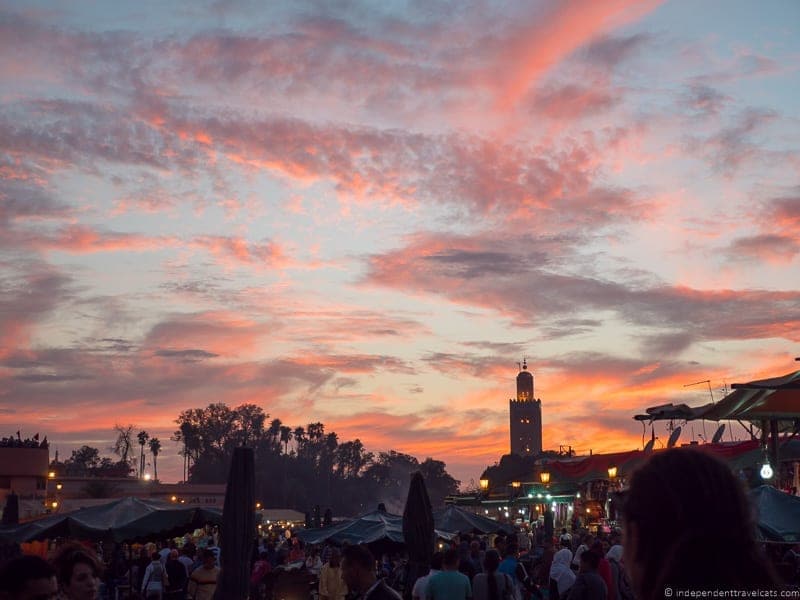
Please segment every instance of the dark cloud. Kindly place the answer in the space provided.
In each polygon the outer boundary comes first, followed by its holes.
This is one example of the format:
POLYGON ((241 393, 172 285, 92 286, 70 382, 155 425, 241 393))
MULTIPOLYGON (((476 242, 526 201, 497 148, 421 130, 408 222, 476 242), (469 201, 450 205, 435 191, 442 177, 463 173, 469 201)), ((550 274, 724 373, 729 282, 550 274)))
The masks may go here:
POLYGON ((525 352, 530 342, 503 342, 481 341, 469 341, 460 343, 463 345, 472 348, 476 348, 482 350, 487 350, 499 356, 522 356, 525 352))
POLYGON ((759 141, 755 139, 756 134, 760 133, 767 125, 775 121, 778 115, 775 111, 750 108, 737 115, 731 124, 708 137, 690 137, 686 140, 685 147, 691 153, 697 154, 707 161, 716 172, 730 176, 739 170, 743 165, 756 161, 764 161, 767 155, 759 141))
POLYGON ((691 332, 676 332, 678 333, 657 334, 643 337, 641 348, 641 352, 643 356, 656 358, 677 356, 683 351, 690 347, 695 341, 695 335, 691 332))
POLYGON ((538 91, 532 103, 532 110, 537 114, 541 114, 551 118, 569 120, 584 118, 603 113, 617 106, 622 100, 622 94, 618 91, 607 90, 593 86, 588 86, 577 84, 569 84, 561 86, 548 86, 538 91))
POLYGON ((155 353, 156 356, 168 358, 174 358, 192 361, 218 357, 219 355, 199 349, 192 349, 174 350, 167 349, 163 350, 157 350, 155 353))
POLYGON ((480 356, 469 354, 460 354, 437 352, 422 356, 422 361, 437 371, 452 377, 457 377, 465 375, 480 378, 494 375, 499 370, 507 370, 509 364, 508 359, 495 356, 480 356))
POLYGON ((28 346, 30 336, 35 325, 69 300, 72 296, 71 279, 48 265, 32 260, 25 260, 8 262, 0 260, 0 327, 0 356, 7 354, 28 346))
POLYGON ((94 377, 87 375, 68 375, 46 374, 30 374, 28 375, 18 375, 13 378, 24 383, 55 383, 68 382, 87 379, 91 379, 94 377))
POLYGON ((800 253, 800 240, 793 235, 761 234, 762 235, 749 236, 736 239, 724 250, 729 261, 775 262, 773 261, 789 262, 800 253))
POLYGON ((638 282, 608 281, 597 277, 546 270, 536 263, 526 263, 521 255, 517 261, 508 256, 510 264, 526 265, 524 271, 511 275, 486 268, 481 257, 474 268, 453 269, 451 264, 425 260, 432 254, 450 254, 465 258, 479 246, 488 251, 495 247, 506 248, 509 240, 448 238, 419 238, 404 248, 372 257, 365 282, 415 293, 423 292, 445 297, 454 302, 489 308, 525 324, 553 328, 551 324, 574 318, 585 319, 585 314, 598 311, 609 312, 624 322, 640 328, 649 328, 658 335, 681 333, 692 336, 694 340, 749 339, 779 337, 796 340, 800 328, 800 293, 751 290, 698 290, 661 284, 642 285, 638 282), (469 244, 469 253, 460 252, 464 244, 469 244))
POLYGON ((639 33, 626 36, 604 36, 590 43, 578 52, 583 59, 593 64, 610 70, 644 50, 644 46, 652 40, 651 35, 644 33, 639 33))
POLYGON ((595 319, 578 319, 556 319, 549 325, 541 328, 542 335, 547 339, 557 339, 581 335, 589 333, 602 326, 602 321, 595 319))
MULTIPOLYGON (((441 252, 425 256, 423 260, 439 263, 441 271, 446 271, 449 277, 469 279, 489 273, 506 276, 524 273, 527 269, 526 264, 520 261, 519 256, 501 252, 473 251, 455 249, 445 252, 441 252)), ((547 257, 543 253, 531 258, 537 263, 547 257)))
POLYGON ((696 82, 688 85, 686 91, 679 97, 679 105, 685 110, 691 111, 695 115, 701 117, 717 116, 732 99, 711 86, 703 83, 696 82))
POLYGON ((137 346, 128 340, 120 338, 103 338, 98 340, 103 346, 103 350, 115 352, 128 352, 133 351, 137 346))
POLYGON ((27 221, 43 219, 62 218, 69 216, 72 211, 70 207, 55 197, 41 186, 29 181, 16 181, 8 179, 0 179, 0 224, 15 220, 23 220, 27 221))

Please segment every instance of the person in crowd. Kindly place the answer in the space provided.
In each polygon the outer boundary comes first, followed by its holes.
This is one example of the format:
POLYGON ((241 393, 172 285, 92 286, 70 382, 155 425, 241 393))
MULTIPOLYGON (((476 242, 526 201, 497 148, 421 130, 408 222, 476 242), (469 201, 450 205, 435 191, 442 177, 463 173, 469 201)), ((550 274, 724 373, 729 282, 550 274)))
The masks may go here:
POLYGON ((194 557, 196 553, 196 548, 194 544, 190 543, 183 546, 178 557, 179 562, 184 566, 186 574, 187 582, 188 584, 188 577, 195 568, 194 561, 194 557))
POLYGON ((474 564, 470 559, 470 544, 471 540, 469 536, 463 536, 457 549, 459 565, 458 566, 458 571, 465 575, 471 583, 476 571, 474 564))
POLYGON ((151 553, 148 553, 147 548, 143 546, 139 549, 139 553, 133 566, 133 571, 135 574, 133 583, 136 590, 140 590, 142 586, 142 582, 144 578, 144 574, 151 561, 151 553))
POLYGON ((265 582, 265 577, 272 571, 272 567, 267 551, 262 549, 259 554, 258 558, 254 563, 250 578, 251 598, 263 598, 262 588, 265 582))
POLYGON ((166 569, 161 562, 159 552, 153 552, 151 556, 151 561, 145 570, 141 590, 141 596, 147 599, 163 600, 164 593, 168 586, 169 582, 166 569))
POLYGON ((301 543, 298 538, 293 538, 291 548, 289 552, 288 561, 292 562, 305 561, 305 553, 301 543))
POLYGON ((590 551, 598 555, 598 563, 597 572, 603 580, 606 585, 608 599, 613 600, 616 596, 616 591, 613 580, 610 563, 605 556, 602 539, 597 538, 591 546, 590 551))
POLYGON ((216 564, 216 559, 212 550, 207 549, 202 552, 202 565, 193 571, 190 576, 187 588, 189 597, 198 600, 212 600, 215 592, 220 569, 216 564))
POLYGON ((387 585, 383 580, 376 577, 376 564, 373 555, 364 544, 346 546, 343 551, 341 565, 343 579, 349 590, 362 600, 401 600, 401 596, 387 585))
POLYGON ((622 508, 624 563, 638 600, 663 600, 666 586, 674 588, 713 589, 776 588, 776 576, 756 542, 752 513, 741 482, 735 477, 727 465, 709 454, 690 448, 674 448, 653 454, 632 476, 622 508))
POLYGON ((506 574, 511 578, 514 586, 514 597, 522 597, 526 595, 523 591, 538 597, 541 595, 537 586, 529 576, 525 568, 518 560, 518 549, 513 543, 506 546, 503 559, 498 568, 498 572, 506 574))
POLYGON ((552 542, 547 539, 544 544, 541 559, 538 566, 538 569, 535 574, 536 576, 536 583, 541 586, 547 587, 549 584, 549 575, 555 552, 552 542))
POLYGON ((188 579, 186 567, 181 563, 177 549, 172 549, 168 557, 165 568, 167 579, 166 591, 164 595, 164 599, 175 600, 181 600, 185 598, 188 579))
POLYGON ((431 577, 427 583, 425 593, 425 600, 466 600, 472 597, 472 592, 469 577, 458 571, 459 561, 459 554, 457 549, 451 548, 444 552, 442 563, 442 570, 431 577))
MULTIPOLYGON (((576 579, 576 574, 571 570, 572 552, 568 547, 564 547, 554 554, 549 574, 549 600, 558 600, 562 598, 566 598, 567 593, 573 585, 576 579)), ((566 540, 562 540, 562 544, 570 542, 566 540)))
POLYGON ((313 576, 318 577, 322 569, 323 565, 319 552, 315 548, 311 548, 307 554, 305 561, 305 567, 313 576))
POLYGON ((634 600, 629 578, 624 567, 623 555, 624 551, 620 544, 614 544, 609 550, 606 556, 611 568, 613 588, 616 592, 616 597, 608 600, 634 600))
POLYGON ((433 553, 428 574, 418 578, 414 584, 412 590, 412 600, 424 600, 428 581, 429 581, 431 577, 442 570, 444 553, 440 551, 433 553))
POLYGON ((492 543, 492 547, 496 550, 501 557, 505 556, 505 553, 507 545, 507 540, 505 536, 498 534, 494 539, 492 543))
POLYGON ((341 555, 338 549, 331 548, 328 562, 322 567, 319 577, 319 596, 320 600, 344 600, 348 590, 346 585, 342 577, 341 562, 341 555))
POLYGON ((470 545, 469 554, 466 559, 472 567, 473 579, 475 574, 481 573, 483 569, 483 558, 480 546, 480 542, 477 540, 471 540, 470 545))
POLYGON ((61 595, 64 600, 96 600, 99 588, 99 579, 101 575, 101 565, 88 549, 77 543, 68 543, 58 549, 52 560, 56 572, 61 595))
POLYGON ((590 550, 588 550, 581 554, 579 573, 567 596, 567 600, 607 600, 607 588, 605 583, 597 571, 600 559, 600 555, 590 550))
POLYGON ((159 556, 162 566, 165 566, 170 553, 172 549, 176 549, 176 543, 172 540, 164 540, 159 551, 159 556))
POLYGON ((500 557, 496 550, 488 550, 485 554, 481 572, 476 574, 472 583, 473 600, 501 600, 512 597, 512 590, 514 585, 511 577, 506 574, 497 572, 500 564, 500 557))
POLYGON ((587 551, 591 546, 593 542, 592 536, 588 534, 584 534, 581 539, 581 543, 575 551, 572 562, 571 566, 573 570, 577 572, 580 566, 580 557, 584 551, 587 551))
POLYGON ((559 538, 559 542, 561 546, 569 548, 571 551, 572 545, 572 535, 568 532, 566 528, 562 528, 561 534, 559 538))
POLYGON ((206 546, 206 550, 213 552, 215 559, 215 564, 218 568, 220 565, 220 558, 221 550, 217 544, 214 535, 208 537, 206 546))
POLYGON ((517 534, 517 544, 519 549, 522 554, 526 553, 530 551, 531 545, 531 537, 527 530, 521 529, 517 534))
POLYGON ((20 556, 7 562, 0 572, 0 600, 56 600, 58 593, 58 583, 55 570, 51 564, 37 556, 20 556))

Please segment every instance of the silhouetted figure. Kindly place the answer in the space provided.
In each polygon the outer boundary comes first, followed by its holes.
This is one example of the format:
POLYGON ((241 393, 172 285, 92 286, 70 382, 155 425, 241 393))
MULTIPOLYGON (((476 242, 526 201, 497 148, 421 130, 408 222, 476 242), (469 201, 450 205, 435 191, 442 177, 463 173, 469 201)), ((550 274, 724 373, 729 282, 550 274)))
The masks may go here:
POLYGON ((581 556, 579 573, 567 596, 567 600, 607 600, 607 588, 605 583, 597 571, 598 566, 600 559, 599 555, 590 550, 585 552, 581 556))
POLYGON ((623 507, 624 562, 638 600, 663 600, 665 587, 701 589, 742 589, 750 587, 775 588, 777 581, 772 570, 755 541, 755 530, 750 507, 741 484, 726 465, 712 456, 694 449, 680 448, 657 453, 633 474, 623 507))
POLYGON ((58 586, 55 569, 45 560, 36 556, 20 556, 7 562, 0 572, 0 597, 10 600, 27 600, 33 598, 44 600, 55 600, 58 593, 58 586))

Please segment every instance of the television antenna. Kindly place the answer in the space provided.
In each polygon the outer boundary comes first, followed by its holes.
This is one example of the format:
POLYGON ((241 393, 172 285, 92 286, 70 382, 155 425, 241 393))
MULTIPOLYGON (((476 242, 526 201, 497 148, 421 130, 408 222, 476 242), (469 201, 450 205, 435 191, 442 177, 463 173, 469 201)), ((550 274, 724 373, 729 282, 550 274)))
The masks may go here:
MULTIPOLYGON (((708 380, 704 380, 686 384, 682 387, 689 387, 697 385, 706 384, 709 392, 712 405, 714 404, 713 392, 712 391, 709 378, 708 380)), ((706 441, 707 437, 705 426, 705 421, 703 418, 702 422, 703 430, 703 440, 706 441)))

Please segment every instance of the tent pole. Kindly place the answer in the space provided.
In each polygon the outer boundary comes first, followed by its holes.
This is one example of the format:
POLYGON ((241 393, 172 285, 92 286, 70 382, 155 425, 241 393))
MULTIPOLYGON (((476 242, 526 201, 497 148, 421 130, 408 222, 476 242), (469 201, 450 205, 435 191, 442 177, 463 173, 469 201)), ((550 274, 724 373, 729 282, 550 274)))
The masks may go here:
POLYGON ((776 473, 780 475, 779 454, 779 439, 778 420, 773 417, 770 421, 770 454, 771 462, 776 473))

